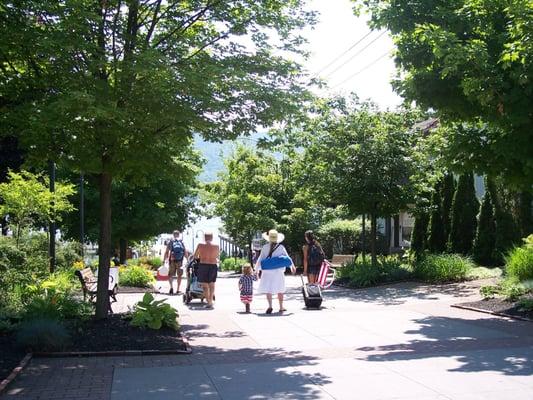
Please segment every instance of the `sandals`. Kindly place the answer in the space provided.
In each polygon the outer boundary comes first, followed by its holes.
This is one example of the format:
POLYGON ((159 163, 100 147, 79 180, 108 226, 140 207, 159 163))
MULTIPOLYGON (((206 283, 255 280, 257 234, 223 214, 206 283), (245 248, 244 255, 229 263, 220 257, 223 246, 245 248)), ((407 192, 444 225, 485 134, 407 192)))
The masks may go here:
POLYGON ((271 314, 273 310, 270 306, 266 311, 266 314, 271 314))

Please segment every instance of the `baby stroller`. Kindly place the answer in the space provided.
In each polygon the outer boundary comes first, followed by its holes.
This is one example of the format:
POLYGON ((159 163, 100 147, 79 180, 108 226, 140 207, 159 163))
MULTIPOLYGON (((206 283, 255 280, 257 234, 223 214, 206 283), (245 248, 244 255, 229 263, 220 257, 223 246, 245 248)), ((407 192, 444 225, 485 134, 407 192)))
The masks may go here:
POLYGON ((183 300, 184 304, 188 304, 194 299, 201 299, 202 303, 204 301, 204 297, 203 290, 198 280, 197 273, 198 275, 198 261, 191 256, 188 260, 186 267, 187 285, 185 291, 183 295, 183 300))

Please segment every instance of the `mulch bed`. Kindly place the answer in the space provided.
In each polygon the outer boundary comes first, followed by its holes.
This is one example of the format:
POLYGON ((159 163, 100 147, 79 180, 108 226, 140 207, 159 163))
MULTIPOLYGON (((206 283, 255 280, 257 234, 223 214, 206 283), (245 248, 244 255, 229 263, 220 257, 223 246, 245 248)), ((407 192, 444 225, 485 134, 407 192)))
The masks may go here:
POLYGON ((456 304, 459 306, 465 307, 469 307, 493 313, 526 319, 533 321, 533 311, 528 312, 522 311, 518 309, 518 302, 513 302, 509 301, 499 298, 495 298, 491 299, 487 299, 474 302, 456 304))
POLYGON ((120 294, 129 293, 147 293, 145 292, 154 293, 156 288, 152 287, 147 288, 137 287, 119 286, 119 292, 120 294))
POLYGON ((15 367, 17 367, 26 354, 23 350, 19 349, 14 346, 14 337, 10 334, 6 334, 2 333, 0 336, 0 382, 9 376, 9 375, 15 367))
POLYGON ((91 319, 87 321, 77 323, 72 328, 71 343, 63 350, 71 352, 76 351, 85 352, 126 351, 137 350, 141 351, 152 350, 175 351, 187 351, 187 345, 180 333, 168 328, 162 328, 158 330, 148 329, 142 329, 131 326, 129 321, 124 319, 124 314, 114 314, 103 320, 97 320, 91 319))

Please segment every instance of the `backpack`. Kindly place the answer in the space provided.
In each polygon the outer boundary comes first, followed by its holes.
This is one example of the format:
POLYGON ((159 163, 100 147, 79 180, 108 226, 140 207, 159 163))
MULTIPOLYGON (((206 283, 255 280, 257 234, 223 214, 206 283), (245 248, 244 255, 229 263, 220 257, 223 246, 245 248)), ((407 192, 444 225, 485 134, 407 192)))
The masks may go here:
POLYGON ((308 245, 308 255, 307 253, 308 260, 308 264, 313 266, 317 265, 321 265, 325 257, 324 253, 321 247, 315 242, 313 243, 308 245))
POLYGON ((182 261, 184 257, 185 253, 185 248, 182 240, 178 239, 172 239, 170 243, 170 247, 172 255, 174 260, 178 261, 182 261))

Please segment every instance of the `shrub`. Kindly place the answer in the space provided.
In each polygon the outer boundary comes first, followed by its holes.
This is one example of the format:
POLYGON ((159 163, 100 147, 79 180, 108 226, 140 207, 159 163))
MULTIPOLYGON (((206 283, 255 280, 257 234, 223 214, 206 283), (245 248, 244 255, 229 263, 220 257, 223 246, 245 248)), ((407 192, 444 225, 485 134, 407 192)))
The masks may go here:
POLYGON ((533 280, 533 247, 525 246, 515 248, 511 250, 505 260, 506 262, 506 271, 507 275, 520 281, 533 280))
POLYGON ((38 318, 21 323, 16 334, 16 342, 17 346, 26 349, 30 349, 33 351, 55 351, 63 349, 69 340, 69 335, 65 327, 59 321, 45 318, 38 318))
POLYGON ((26 290, 24 298, 24 305, 23 318, 26 320, 36 319, 41 317, 58 320, 74 318, 79 318, 83 319, 89 317, 92 311, 90 304, 82 301, 75 297, 75 290, 77 283, 70 272, 64 271, 53 274, 47 279, 35 285, 29 285, 26 290))
POLYGON ((518 303, 518 310, 524 312, 533 312, 533 298, 524 298, 526 299, 521 299, 518 303))
POLYGON ((529 291, 525 286, 515 279, 509 278, 501 282, 499 286, 499 293, 507 300, 514 302, 518 300, 521 297, 529 291))
POLYGON ((499 286, 488 285, 487 286, 483 286, 480 288, 480 292, 481 296, 485 299, 490 299, 495 297, 495 295, 499 293, 499 286))
POLYGON ((425 281, 436 283, 458 281, 465 280, 469 271, 474 268, 474 264, 469 258, 454 254, 445 254, 439 255, 429 254, 417 261, 414 266, 414 273, 416 277, 425 281))
POLYGON ((138 302, 134 307, 131 323, 131 325, 143 328, 148 328, 157 330, 164 326, 176 330, 180 329, 177 320, 178 314, 176 310, 168 304, 166 303, 166 299, 160 300, 155 300, 152 294, 146 293, 143 297, 142 301, 138 302))
POLYGON ((223 271, 234 271, 240 269, 241 266, 245 264, 249 263, 249 260, 242 258, 226 258, 220 265, 220 269, 223 271))
POLYGON ((396 256, 378 257, 378 265, 372 266, 370 258, 366 258, 365 261, 359 258, 339 269, 339 279, 348 282, 349 286, 354 287, 366 287, 382 283, 386 283, 395 282, 411 278, 411 270, 408 264, 402 262, 400 258, 396 256))
MULTIPOLYGON (((330 257, 335 253, 346 254, 353 254, 362 250, 361 236, 362 228, 362 224, 360 219, 352 220, 336 219, 324 225, 317 232, 322 246, 327 256, 330 257)), ((367 224, 367 241, 366 246, 368 250, 369 242, 369 234, 370 224, 367 224)))
POLYGON ((82 262, 82 259, 80 251, 80 245, 78 242, 68 241, 59 242, 56 251, 56 260, 57 268, 68 269, 72 268, 73 265, 78 262, 82 262))
POLYGON ((483 267, 479 266, 481 267, 476 267, 470 270, 467 274, 467 278, 470 279, 482 279, 497 278, 501 277, 503 271, 499 268, 491 268, 483 267))
POLYGON ((152 266, 153 269, 157 269, 162 266, 163 262, 161 258, 159 257, 154 257, 148 260, 148 264, 152 266))
POLYGON ((120 284, 124 286, 139 287, 150 287, 150 284, 155 281, 152 273, 144 268, 140 266, 132 266, 120 270, 120 274, 119 279, 120 284))

